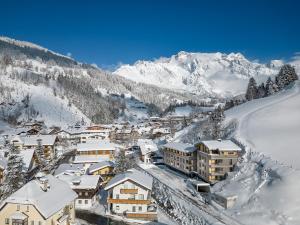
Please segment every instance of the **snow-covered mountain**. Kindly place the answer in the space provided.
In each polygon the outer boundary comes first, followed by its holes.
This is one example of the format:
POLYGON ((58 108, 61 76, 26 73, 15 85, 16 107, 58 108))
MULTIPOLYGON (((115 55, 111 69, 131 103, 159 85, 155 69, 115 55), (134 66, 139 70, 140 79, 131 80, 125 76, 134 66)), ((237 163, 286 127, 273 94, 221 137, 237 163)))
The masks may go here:
POLYGON ((267 64, 261 64, 257 62, 247 60, 241 53, 221 54, 223 53, 190 53, 182 51, 168 58, 162 58, 152 61, 138 61, 133 65, 123 65, 114 72, 114 73, 137 82, 152 84, 161 87, 184 91, 201 95, 207 95, 226 96, 237 95, 245 92, 249 77, 253 76, 259 81, 265 81, 268 76, 274 76, 283 64, 282 60, 274 60, 267 64))
POLYGON ((49 125, 68 124, 72 122, 76 122, 82 118, 86 121, 109 123, 120 118, 130 118, 132 120, 148 116, 148 107, 155 108, 162 110, 168 107, 171 103, 192 101, 196 102, 200 99, 187 93, 180 93, 167 89, 145 84, 138 84, 135 82, 102 70, 91 65, 78 62, 73 59, 51 51, 40 46, 27 42, 19 41, 4 37, 0 37, 0 113, 0 118, 7 121, 16 122, 28 118, 44 120, 49 125), (135 102, 140 102, 144 107, 136 106, 135 102), (25 104, 24 101, 30 101, 25 104))

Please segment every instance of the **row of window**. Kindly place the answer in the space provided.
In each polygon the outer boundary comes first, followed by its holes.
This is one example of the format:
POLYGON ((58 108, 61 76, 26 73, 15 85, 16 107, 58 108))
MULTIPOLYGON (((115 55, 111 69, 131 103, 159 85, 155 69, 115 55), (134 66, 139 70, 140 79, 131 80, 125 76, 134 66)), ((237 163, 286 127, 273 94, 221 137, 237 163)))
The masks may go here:
MULTIPOLYGON (((78 204, 83 204, 83 200, 79 199, 78 202, 78 204)), ((88 205, 86 204, 88 204, 88 200, 84 200, 84 204, 88 205)))
MULTIPOLYGON (((27 219, 23 221, 22 220, 18 220, 12 219, 12 225, 43 225, 43 222, 42 221, 38 221, 36 222, 32 220, 32 222, 31 220, 29 224, 27 220, 27 219)), ((10 224, 10 219, 8 218, 5 219, 5 224, 8 225, 6 224, 10 224)))
MULTIPOLYGON (((135 194, 130 194, 128 198, 128 199, 135 200, 144 200, 144 194, 137 194, 139 195, 135 194)), ((116 194, 116 199, 120 199, 120 195, 118 194, 116 194)))
MULTIPOLYGON (((136 212, 138 208, 138 212, 139 210, 141 213, 142 209, 142 206, 137 206, 139 207, 133 206, 132 207, 132 212, 136 212)), ((116 210, 119 211, 120 210, 120 206, 118 205, 116 205, 116 210)))

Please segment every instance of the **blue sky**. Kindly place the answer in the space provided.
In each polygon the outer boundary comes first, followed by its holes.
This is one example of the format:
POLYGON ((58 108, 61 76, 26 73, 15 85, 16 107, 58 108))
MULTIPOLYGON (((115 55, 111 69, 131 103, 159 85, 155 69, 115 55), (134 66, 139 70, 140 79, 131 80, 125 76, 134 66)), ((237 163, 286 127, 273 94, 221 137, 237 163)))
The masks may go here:
POLYGON ((0 0, 0 34, 14 38, 33 42, 63 54, 71 53, 74 58, 82 62, 95 63, 100 66, 108 67, 122 63, 132 63, 140 59, 152 59, 175 54, 179 51, 208 52, 240 52, 250 59, 258 59, 264 62, 271 59, 288 59, 296 52, 300 52, 300 1, 278 0, 254 0, 250 1, 244 0, 211 0, 204 1, 198 0, 133 0, 105 1, 87 0, 83 1, 75 0, 45 0, 41 1, 27 0, 0 0))

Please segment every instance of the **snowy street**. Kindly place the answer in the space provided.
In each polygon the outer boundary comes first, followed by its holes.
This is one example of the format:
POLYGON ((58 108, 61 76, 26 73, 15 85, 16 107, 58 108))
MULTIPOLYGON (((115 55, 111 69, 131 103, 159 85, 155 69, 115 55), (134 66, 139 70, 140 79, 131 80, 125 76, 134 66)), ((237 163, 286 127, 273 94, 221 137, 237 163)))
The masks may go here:
POLYGON ((241 223, 227 215, 223 212, 222 208, 215 204, 211 205, 205 204, 204 199, 197 191, 186 182, 189 178, 186 176, 170 169, 165 166, 158 166, 152 165, 140 164, 140 167, 150 174, 160 182, 170 189, 175 194, 190 207, 194 205, 193 210, 199 210, 203 216, 208 218, 208 220, 214 224, 241 224, 241 223))

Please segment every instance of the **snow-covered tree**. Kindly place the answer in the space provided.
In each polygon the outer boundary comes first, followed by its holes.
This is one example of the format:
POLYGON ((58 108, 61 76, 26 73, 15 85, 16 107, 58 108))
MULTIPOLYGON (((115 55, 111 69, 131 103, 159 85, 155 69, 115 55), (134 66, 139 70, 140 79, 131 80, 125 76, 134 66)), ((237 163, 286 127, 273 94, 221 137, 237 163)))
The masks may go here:
POLYGON ((222 123, 224 120, 225 119, 224 110, 221 106, 218 106, 210 115, 209 120, 211 124, 211 135, 212 139, 217 139, 221 138, 222 128, 222 123))
POLYGON ((268 79, 266 83, 266 95, 269 96, 273 94, 278 91, 278 87, 276 83, 274 83, 272 79, 270 78, 272 77, 268 77, 268 79))
POLYGON ((287 86, 288 85, 296 80, 298 80, 298 77, 296 73, 295 68, 288 64, 282 66, 277 76, 276 77, 276 83, 278 86, 280 90, 287 86))
POLYGON ((47 163, 46 160, 44 152, 44 149, 42 145, 42 141, 43 140, 39 139, 37 140, 38 144, 36 148, 36 152, 40 166, 41 166, 41 168, 45 167, 47 163))
POLYGON ((252 100, 257 98, 257 93, 258 91, 257 84, 254 78, 252 76, 249 80, 249 81, 245 97, 248 101, 252 100))
POLYGON ((262 84, 258 86, 257 93, 257 98, 262 98, 266 96, 266 89, 264 83, 262 83, 262 84))
POLYGON ((2 187, 1 188, 1 198, 4 199, 11 195, 14 192, 20 188, 24 185, 26 181, 25 177, 25 173, 23 169, 24 167, 24 163, 19 151, 14 145, 10 145, 7 166, 5 172, 5 180, 2 187))
POLYGON ((131 157, 132 158, 126 157, 125 152, 126 151, 120 150, 118 154, 115 158, 115 166, 114 171, 116 174, 125 172, 126 171, 134 167, 136 162, 135 163, 135 159, 131 157))

